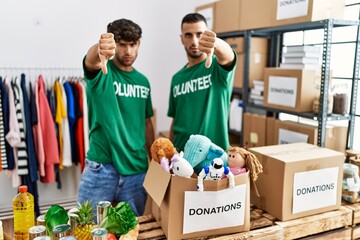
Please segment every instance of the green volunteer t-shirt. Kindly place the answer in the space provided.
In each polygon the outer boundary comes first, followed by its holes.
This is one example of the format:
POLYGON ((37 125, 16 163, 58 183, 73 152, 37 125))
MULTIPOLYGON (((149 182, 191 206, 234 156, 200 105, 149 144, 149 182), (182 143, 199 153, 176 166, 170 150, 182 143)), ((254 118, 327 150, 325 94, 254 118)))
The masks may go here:
POLYGON ((119 174, 124 175, 130 175, 145 172, 148 167, 148 160, 145 146, 146 140, 146 119, 153 116, 153 111, 150 90, 150 85, 148 79, 134 68, 130 73, 119 69, 115 65, 111 59, 107 64, 108 70, 108 74, 104 74, 100 71, 93 79, 89 79, 88 71, 84 70, 87 87, 88 112, 90 136, 90 146, 87 154, 87 158, 93 161, 101 163, 113 163, 119 174))
POLYGON ((184 67, 174 75, 172 79, 169 100, 168 116, 174 118, 174 122, 173 126, 174 136, 173 142, 175 147, 181 152, 184 148, 185 144, 191 134, 199 134, 207 136, 211 141, 225 150, 229 147, 228 130, 228 124, 230 101, 233 85, 234 74, 236 63, 230 70, 225 70, 222 66, 217 63, 215 55, 210 68, 205 68, 205 60, 202 62, 189 68, 184 67))

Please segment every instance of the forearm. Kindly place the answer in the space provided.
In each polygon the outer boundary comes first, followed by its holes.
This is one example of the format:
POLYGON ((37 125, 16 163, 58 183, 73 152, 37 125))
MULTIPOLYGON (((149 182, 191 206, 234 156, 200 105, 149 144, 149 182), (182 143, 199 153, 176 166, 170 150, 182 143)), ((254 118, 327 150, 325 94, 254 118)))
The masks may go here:
POLYGON ((219 38, 216 38, 214 53, 216 56, 217 61, 220 65, 225 66, 231 65, 233 62, 235 58, 233 51, 228 43, 227 43, 223 40, 219 38))
POLYGON ((151 119, 152 118, 148 118, 147 120, 146 118, 146 149, 149 157, 151 158, 150 151, 151 146, 153 143, 155 139, 155 135, 153 125, 151 119))
POLYGON ((94 45, 88 50, 85 60, 85 66, 88 71, 93 72, 91 71, 96 71, 101 69, 101 61, 99 56, 98 47, 98 43, 94 45))

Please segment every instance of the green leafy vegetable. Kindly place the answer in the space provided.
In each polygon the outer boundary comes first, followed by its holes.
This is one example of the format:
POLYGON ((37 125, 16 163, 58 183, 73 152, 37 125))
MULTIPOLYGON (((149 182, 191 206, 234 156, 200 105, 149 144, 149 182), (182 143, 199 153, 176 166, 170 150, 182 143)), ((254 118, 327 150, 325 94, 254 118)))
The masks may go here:
POLYGON ((68 221, 69 220, 68 215, 65 209, 62 207, 58 205, 52 205, 46 213, 44 217, 45 222, 46 230, 49 235, 52 235, 52 231, 53 227, 54 227, 61 224, 66 224, 68 221))
POLYGON ((99 227, 101 228, 105 228, 107 229, 109 233, 112 233, 118 237, 122 235, 126 234, 138 224, 135 213, 133 211, 130 206, 127 202, 119 202, 116 207, 109 207, 109 210, 107 215, 100 224, 99 227))

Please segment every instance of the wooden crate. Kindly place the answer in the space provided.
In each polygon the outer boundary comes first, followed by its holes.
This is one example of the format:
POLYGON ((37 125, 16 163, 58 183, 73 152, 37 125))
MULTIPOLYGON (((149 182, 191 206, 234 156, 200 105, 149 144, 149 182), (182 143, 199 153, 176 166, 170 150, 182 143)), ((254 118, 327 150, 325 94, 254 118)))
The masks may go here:
MULTIPOLYGON (((217 240, 240 239, 244 240, 253 239, 300 239, 351 239, 354 232, 352 228, 352 217, 353 211, 347 207, 342 206, 340 209, 302 218, 283 222, 279 221, 271 215, 258 208, 252 206, 251 209, 250 231, 220 236, 209 236, 202 238, 196 238, 196 240, 201 240, 208 239, 217 240)), ((147 215, 145 216, 139 217, 140 227, 140 233, 138 239, 166 239, 161 227, 156 221, 152 215, 147 215)), ((360 227, 357 231, 360 232, 360 227)))
POLYGON ((352 235, 351 239, 359 239, 360 237, 360 202, 352 203, 343 202, 343 206, 351 210, 352 212, 352 235))
MULTIPOLYGON (((348 207, 341 206, 339 210, 336 210, 310 216, 292 220, 282 222, 278 221, 274 223, 282 227, 284 235, 284 239, 294 239, 301 238, 321 233, 324 234, 332 234, 328 231, 339 229, 340 233, 344 235, 349 234, 350 232, 344 229, 352 226, 352 212, 348 207)), ((344 239, 350 239, 349 237, 344 239)))
MULTIPOLYGON (((250 213, 250 231, 227 235, 219 236, 209 236, 202 238, 194 238, 198 240, 205 239, 221 240, 230 239, 280 239, 282 239, 283 234, 281 227, 274 225, 275 218, 263 211, 252 206, 250 213)), ((152 215, 142 216, 138 218, 140 225, 140 231, 138 239, 166 239, 161 227, 156 221, 152 215)))

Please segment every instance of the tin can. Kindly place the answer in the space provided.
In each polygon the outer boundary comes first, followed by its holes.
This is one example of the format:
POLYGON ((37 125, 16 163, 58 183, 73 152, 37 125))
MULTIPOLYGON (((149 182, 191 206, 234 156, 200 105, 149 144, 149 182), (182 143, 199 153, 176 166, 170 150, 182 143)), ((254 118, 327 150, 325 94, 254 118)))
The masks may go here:
POLYGON ((111 206, 111 202, 107 201, 100 201, 97 205, 97 224, 99 225, 102 221, 107 215, 109 207, 111 206))
POLYGON ((42 236, 46 234, 46 227, 42 225, 36 225, 38 226, 34 226, 30 228, 29 228, 28 232, 29 236, 29 240, 32 240, 36 238, 37 237, 42 236))
POLYGON ((58 240, 63 237, 72 235, 71 234, 71 228, 69 224, 61 224, 56 226, 52 229, 53 233, 53 240, 58 240))
POLYGON ((71 232, 71 234, 74 234, 74 231, 78 224, 77 225, 77 221, 78 215, 74 213, 68 213, 69 221, 71 232))
POLYGON ((96 228, 91 231, 92 240, 107 240, 107 236, 108 232, 105 228, 96 228))
POLYGON ((78 239, 74 236, 67 236, 60 238, 60 240, 76 240, 78 239))
POLYGON ((44 220, 45 216, 46 215, 41 215, 36 218, 36 223, 37 225, 41 225, 45 226, 45 218, 44 220))
POLYGON ((33 239, 35 240, 50 240, 52 239, 48 236, 44 235, 42 236, 40 236, 33 239))

